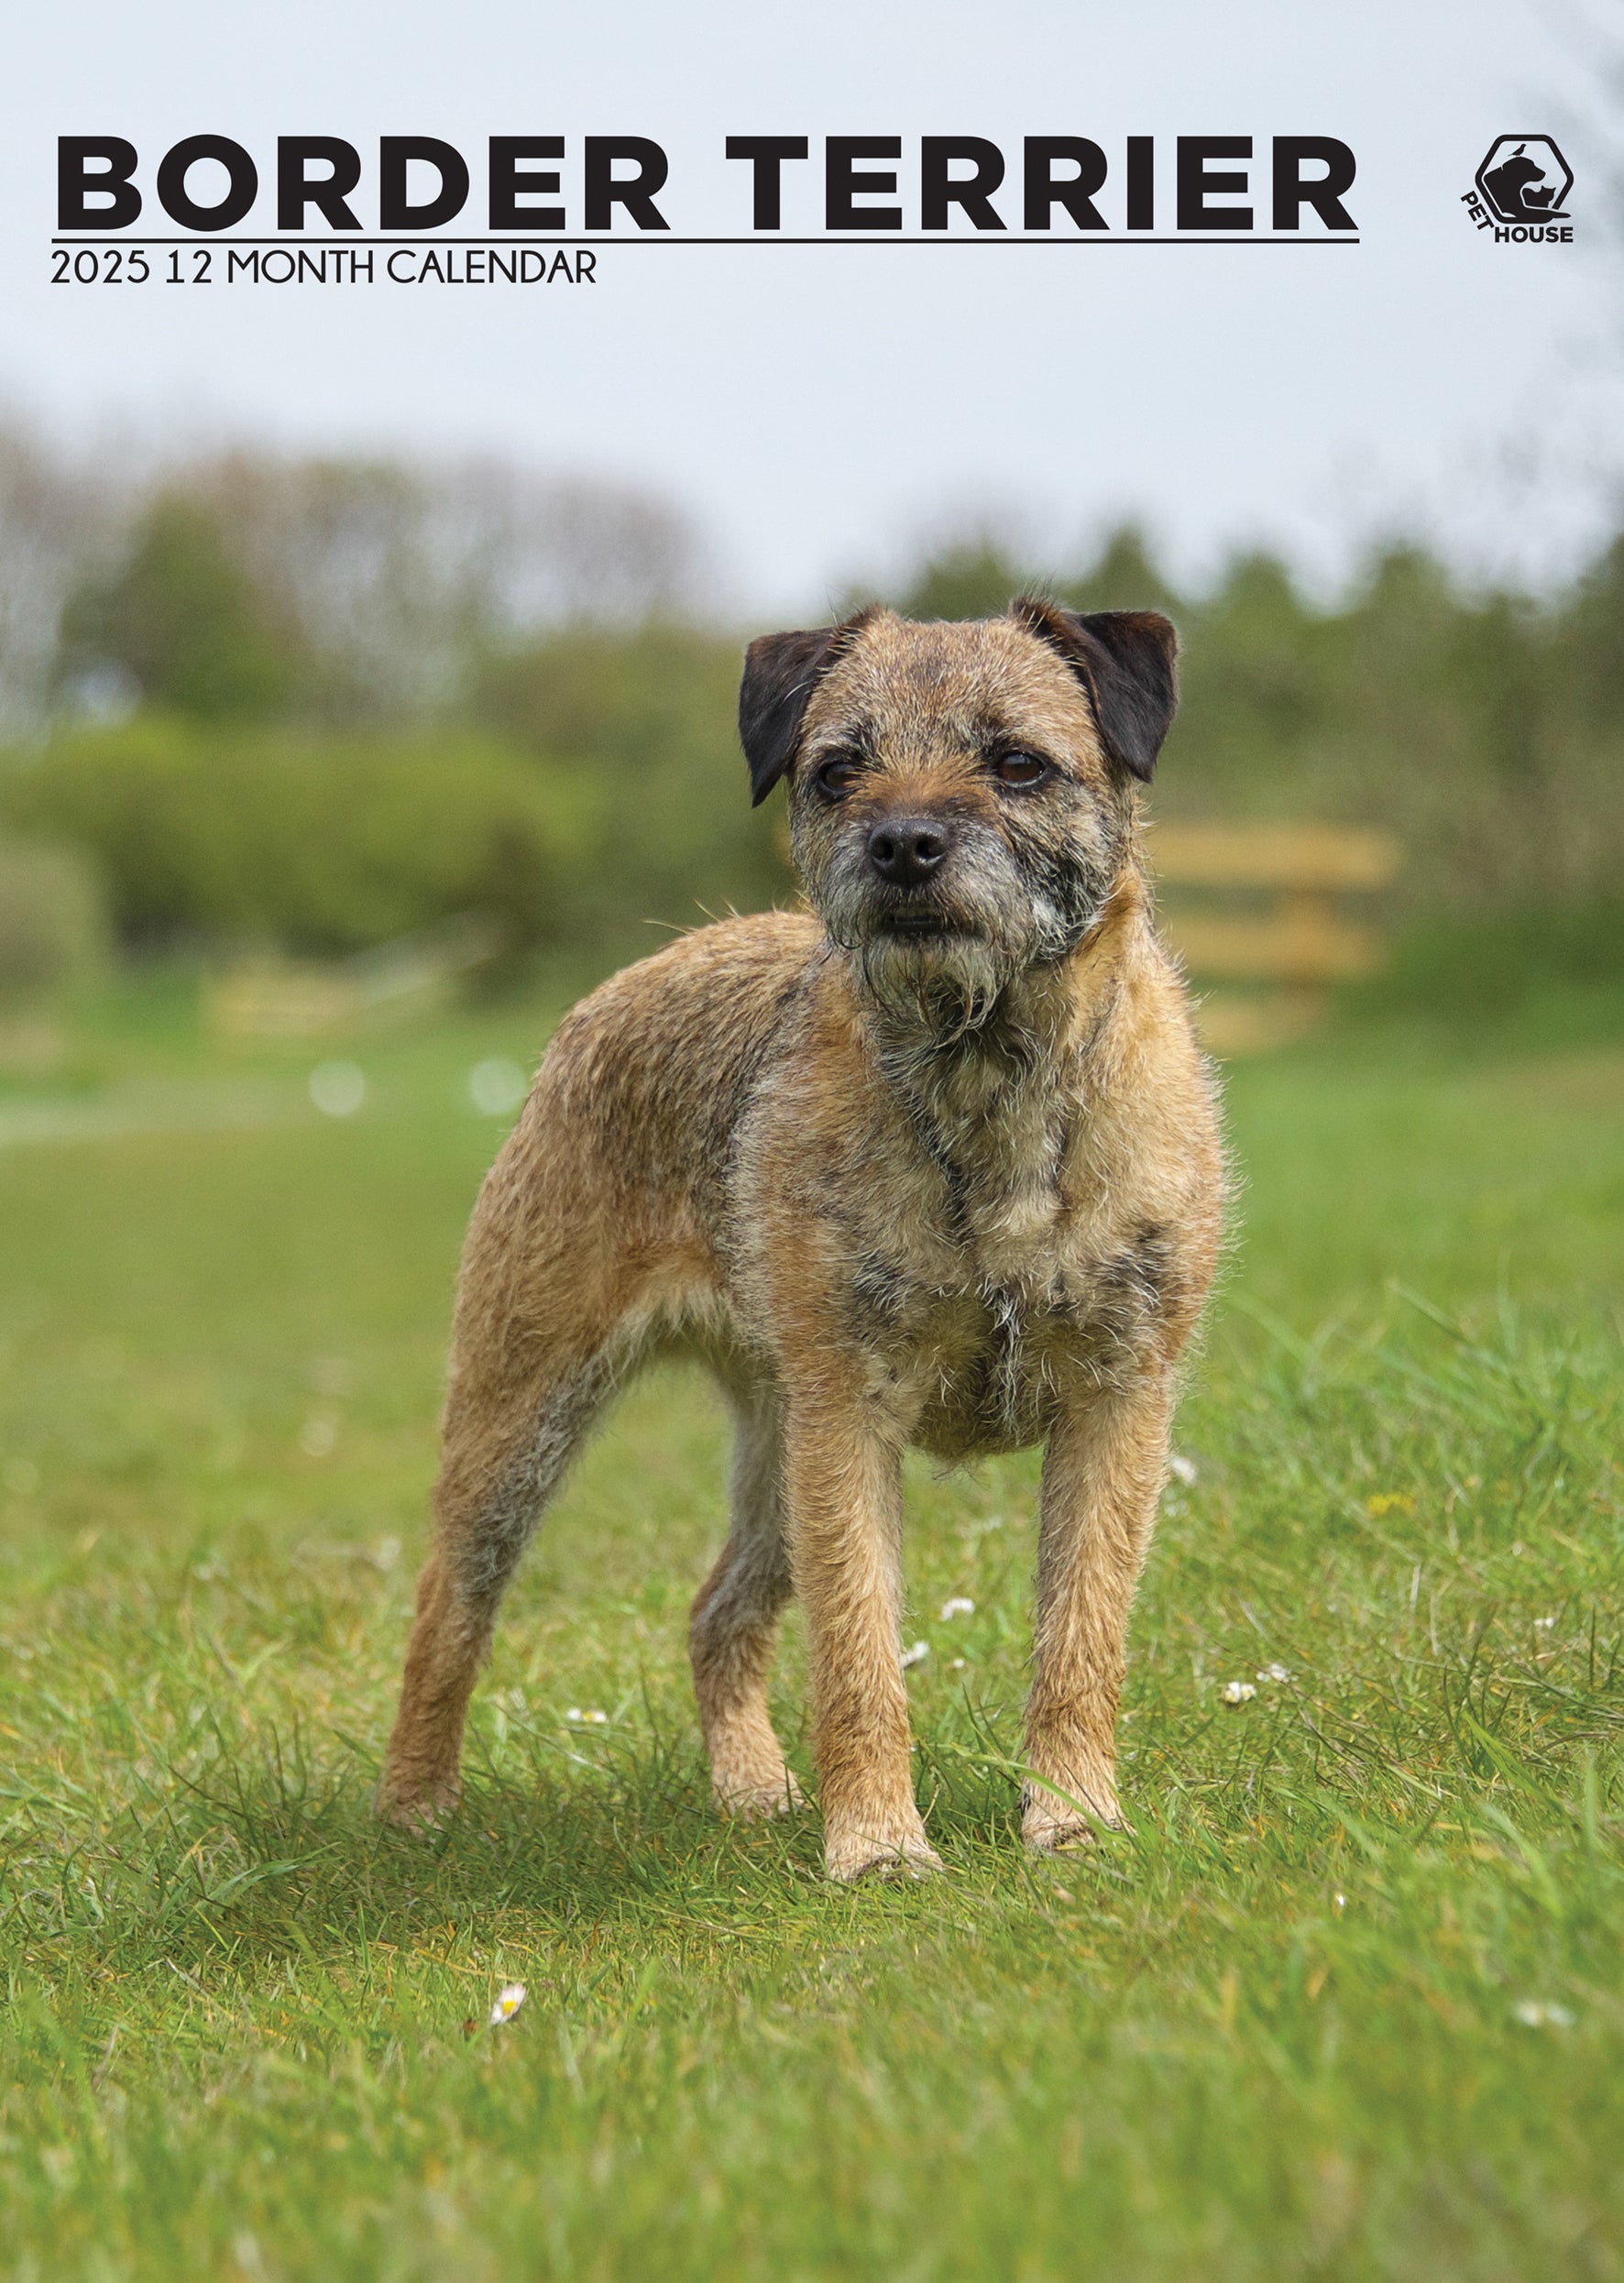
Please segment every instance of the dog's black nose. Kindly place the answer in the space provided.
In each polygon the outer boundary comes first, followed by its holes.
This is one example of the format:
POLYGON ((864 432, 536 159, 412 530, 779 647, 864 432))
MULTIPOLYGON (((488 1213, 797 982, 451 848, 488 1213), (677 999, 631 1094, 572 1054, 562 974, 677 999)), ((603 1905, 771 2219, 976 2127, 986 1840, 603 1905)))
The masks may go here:
POLYGON ((883 881, 895 887, 911 888, 923 884, 938 871, 949 851, 949 835, 943 824, 925 817, 883 820, 872 827, 866 843, 870 863, 883 881))

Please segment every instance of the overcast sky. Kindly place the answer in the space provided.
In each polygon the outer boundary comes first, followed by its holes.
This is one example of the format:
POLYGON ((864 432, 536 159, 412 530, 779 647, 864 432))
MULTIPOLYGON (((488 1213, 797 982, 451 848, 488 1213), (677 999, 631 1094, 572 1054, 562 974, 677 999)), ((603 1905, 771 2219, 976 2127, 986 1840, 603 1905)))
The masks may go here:
MULTIPOLYGON (((813 611, 850 575, 883 570, 924 533, 983 512, 1017 518, 1038 561, 1063 563, 1114 516, 1141 515, 1182 574, 1198 576, 1236 541, 1278 543, 1319 580, 1335 577, 1377 532, 1419 528, 1476 570, 1548 578, 1573 564, 1619 510, 1620 257, 1602 247, 1597 60, 1583 10, 1514 0, 1373 0, 1338 10, 1278 0, 1098 5, 1097 0, 1026 0, 1017 10, 953 0, 551 6, 533 0, 279 0, 279 5, 77 0, 72 9, 10 11, 0 112, 0 403, 71 443, 108 434, 440 453, 495 449, 537 465, 641 480, 684 501, 710 530, 728 600, 751 620, 813 611), (269 174, 278 133, 339 134, 368 155, 357 206, 371 229, 379 134, 434 134, 478 159, 491 133, 647 133, 670 149, 673 231, 738 228, 746 192, 720 153, 729 132, 903 135, 906 228, 918 226, 913 157, 920 133, 982 133, 1015 155, 1023 134, 1080 133, 1118 157, 1126 134, 1153 134, 1168 162, 1179 134, 1333 134, 1356 151, 1358 247, 856 244, 603 247, 595 287, 137 290, 49 284, 58 134, 121 133, 137 145, 153 227, 156 161, 172 140, 203 130, 235 137, 269 174), (1473 230, 1459 200, 1495 135, 1556 131, 1576 173, 1574 246, 1498 246, 1473 230)), ((798 170, 788 225, 817 227, 812 166, 798 170)), ((483 229, 480 164, 465 226, 483 229)), ((268 190, 250 227, 274 227, 268 190)))

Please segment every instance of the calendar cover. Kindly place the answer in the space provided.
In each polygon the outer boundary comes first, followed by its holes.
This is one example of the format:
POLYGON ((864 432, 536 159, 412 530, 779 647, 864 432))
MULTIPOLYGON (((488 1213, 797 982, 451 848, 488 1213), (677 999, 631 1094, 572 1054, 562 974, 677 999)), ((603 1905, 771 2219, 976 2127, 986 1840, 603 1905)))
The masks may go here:
POLYGON ((0 2240, 18 2278, 893 2279, 1596 2278, 1624 2272, 1624 1546, 1617 1360, 1624 1302, 1624 32, 1593 0, 1435 0, 1435 5, 845 0, 595 8, 416 0, 12 7, 0 81, 0 2240))

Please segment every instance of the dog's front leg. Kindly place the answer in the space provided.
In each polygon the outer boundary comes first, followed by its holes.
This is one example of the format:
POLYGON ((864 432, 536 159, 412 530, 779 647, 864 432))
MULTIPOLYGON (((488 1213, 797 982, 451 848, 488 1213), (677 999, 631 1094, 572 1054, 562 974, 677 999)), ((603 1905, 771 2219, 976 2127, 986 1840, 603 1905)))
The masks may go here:
POLYGON ((1114 1781, 1114 1739, 1131 1604, 1150 1537, 1165 1468, 1172 1401, 1170 1374, 1153 1367, 1132 1387, 1103 1391, 1063 1407, 1048 1445, 1043 1473, 1034 1684, 1027 1707, 1026 1757, 1032 1773, 1024 1791, 1023 1834, 1028 1845, 1044 1850, 1088 1838, 1091 1821, 1108 1827, 1123 1825, 1114 1781))
POLYGON ((785 1488, 793 1572, 808 1622, 817 1769, 828 1871, 834 1878, 850 1881, 871 1871, 917 1872, 938 1866, 913 1795, 907 1698, 900 1663, 901 1557, 901 1439, 885 1432, 858 1390, 846 1402, 791 1400, 785 1427, 785 1488))

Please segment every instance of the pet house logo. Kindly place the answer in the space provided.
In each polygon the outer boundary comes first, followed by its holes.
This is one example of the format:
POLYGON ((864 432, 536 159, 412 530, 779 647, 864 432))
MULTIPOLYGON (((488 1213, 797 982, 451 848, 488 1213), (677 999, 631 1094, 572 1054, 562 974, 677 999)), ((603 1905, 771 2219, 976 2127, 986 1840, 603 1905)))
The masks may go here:
POLYGON ((1575 179, 1554 139, 1542 134, 1498 136, 1476 170, 1475 189, 1462 197, 1477 229, 1493 228, 1496 243, 1571 243, 1573 234, 1565 205, 1575 179))

